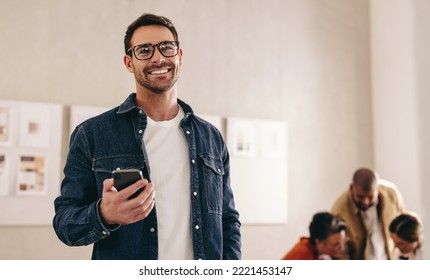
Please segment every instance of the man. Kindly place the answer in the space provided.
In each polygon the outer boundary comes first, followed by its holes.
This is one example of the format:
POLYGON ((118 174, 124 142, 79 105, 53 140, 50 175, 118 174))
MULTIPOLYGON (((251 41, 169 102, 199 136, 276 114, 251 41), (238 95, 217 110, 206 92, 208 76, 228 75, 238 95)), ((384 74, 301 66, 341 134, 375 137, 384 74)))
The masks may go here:
POLYGON ((354 173, 352 182, 348 190, 343 193, 335 202, 332 209, 333 214, 338 215, 347 223, 350 239, 348 253, 341 258, 348 259, 392 259, 394 256, 394 246, 389 234, 388 227, 392 219, 404 210, 403 200, 399 192, 394 184, 388 181, 380 180, 376 172, 367 168, 361 168, 354 173))
POLYGON ((177 81, 179 77, 183 52, 179 45, 177 31, 169 19, 151 14, 144 14, 128 27, 124 40, 125 50, 124 63, 128 71, 134 74, 136 90, 119 106, 79 125, 72 134, 60 195, 55 201, 56 212, 53 223, 57 235, 66 245, 75 246, 94 244, 92 259, 241 259, 241 240, 239 215, 235 208, 232 190, 230 184, 230 168, 228 151, 220 133, 214 126, 194 115, 190 106, 177 98, 177 81), (111 172, 116 169, 125 169, 136 168, 143 171, 145 178, 120 191, 115 188, 111 172), (139 189, 144 189, 136 198, 128 199, 139 189))
POLYGON ((313 260, 324 259, 326 260, 335 259, 340 256, 344 250, 347 239, 346 233, 347 227, 345 223, 339 218, 327 212, 319 212, 314 215, 309 227, 310 237, 302 237, 298 243, 281 259, 286 260, 313 260))

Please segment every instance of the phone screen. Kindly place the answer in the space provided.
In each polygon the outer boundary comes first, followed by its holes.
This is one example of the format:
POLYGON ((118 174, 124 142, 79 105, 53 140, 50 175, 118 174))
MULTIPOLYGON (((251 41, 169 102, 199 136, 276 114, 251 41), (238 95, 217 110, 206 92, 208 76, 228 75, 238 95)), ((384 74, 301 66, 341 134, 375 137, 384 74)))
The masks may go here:
MULTIPOLYGON (((131 185, 137 181, 143 178, 142 172, 138 169, 124 169, 120 170, 115 170, 112 172, 112 176, 114 180, 114 187, 119 191, 131 185)), ((133 198, 137 196, 143 189, 140 189, 134 194, 129 198, 133 198)))

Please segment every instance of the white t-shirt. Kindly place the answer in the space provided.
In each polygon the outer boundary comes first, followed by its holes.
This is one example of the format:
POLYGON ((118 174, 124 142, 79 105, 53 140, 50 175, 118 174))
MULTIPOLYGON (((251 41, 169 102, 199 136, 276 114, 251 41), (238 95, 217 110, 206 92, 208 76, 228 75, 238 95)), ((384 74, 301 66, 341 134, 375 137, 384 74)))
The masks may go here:
POLYGON ((151 174, 151 179, 155 186, 155 202, 157 215, 158 231, 158 259, 163 260, 182 260, 193 259, 191 228, 190 174, 190 169, 188 147, 184 134, 180 127, 180 123, 184 116, 183 108, 179 108, 178 114, 173 120, 156 122, 148 117, 148 124, 144 134, 144 141, 148 156, 151 174))
POLYGON ((363 211, 364 223, 367 229, 368 234, 369 252, 369 259, 374 260, 386 260, 388 259, 387 255, 385 251, 385 244, 384 233, 381 222, 378 217, 377 209, 376 204, 365 211, 363 211))

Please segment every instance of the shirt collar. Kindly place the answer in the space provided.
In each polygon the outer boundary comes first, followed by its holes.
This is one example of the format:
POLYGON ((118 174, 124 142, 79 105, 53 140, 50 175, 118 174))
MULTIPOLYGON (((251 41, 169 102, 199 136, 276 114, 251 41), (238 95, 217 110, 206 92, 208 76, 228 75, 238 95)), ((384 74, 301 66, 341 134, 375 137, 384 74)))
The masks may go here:
MULTIPOLYGON (((136 95, 136 93, 131 93, 127 98, 119 107, 117 114, 120 114, 128 112, 136 108, 138 108, 135 103, 136 95)), ((177 101, 181 108, 183 109, 186 116, 187 117, 189 116, 187 115, 193 114, 193 111, 191 107, 180 99, 177 99, 177 101)))
POLYGON ((127 98, 119 107, 117 114, 120 114, 128 112, 137 107, 135 103, 136 93, 131 93, 127 98))

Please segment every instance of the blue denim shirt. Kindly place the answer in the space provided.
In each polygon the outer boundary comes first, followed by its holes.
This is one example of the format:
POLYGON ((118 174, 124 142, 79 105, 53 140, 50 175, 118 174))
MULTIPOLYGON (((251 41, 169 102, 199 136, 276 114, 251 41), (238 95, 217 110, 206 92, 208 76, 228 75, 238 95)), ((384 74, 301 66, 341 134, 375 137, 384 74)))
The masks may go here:
MULTIPOLYGON (((99 211, 104 179, 111 178, 111 172, 115 169, 137 168, 144 171, 148 168, 143 136, 147 123, 147 117, 144 111, 135 105, 136 94, 132 93, 120 106, 84 122, 75 129, 71 137, 69 151, 64 169, 64 178, 61 185, 61 195, 55 199, 55 213, 53 225, 57 235, 61 241, 70 246, 84 246, 94 243, 92 259, 158 259, 158 243, 156 205, 147 218, 129 225, 118 225, 110 226, 103 223, 99 211)), ((186 114, 180 125, 189 148, 191 214, 193 252, 195 259, 241 259, 241 240, 239 214, 235 207, 230 181, 230 167, 228 151, 220 133, 214 126, 194 115, 191 108, 185 103, 178 99, 179 104, 186 114)))

